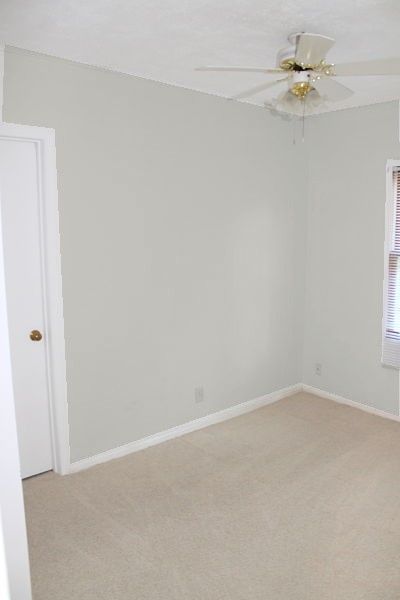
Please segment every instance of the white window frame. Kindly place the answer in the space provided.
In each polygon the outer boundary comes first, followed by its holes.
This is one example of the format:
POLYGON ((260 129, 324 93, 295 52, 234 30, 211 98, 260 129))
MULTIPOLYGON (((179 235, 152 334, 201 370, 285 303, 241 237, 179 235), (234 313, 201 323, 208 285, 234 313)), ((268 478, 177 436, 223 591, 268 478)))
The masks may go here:
POLYGON ((386 167, 386 193, 385 216, 385 232, 384 255, 384 275, 382 333, 382 363, 387 366, 400 369, 400 340, 392 338, 386 337, 388 302, 389 270, 389 257, 393 244, 394 229, 395 209, 393 182, 393 173, 394 169, 400 169, 400 159, 388 159, 386 167))

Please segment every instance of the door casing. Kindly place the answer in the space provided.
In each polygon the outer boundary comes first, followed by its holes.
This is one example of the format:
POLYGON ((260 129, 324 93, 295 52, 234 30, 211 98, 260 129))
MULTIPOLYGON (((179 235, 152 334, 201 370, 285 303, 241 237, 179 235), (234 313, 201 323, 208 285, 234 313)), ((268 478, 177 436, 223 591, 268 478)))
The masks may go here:
MULTIPOLYGON (((0 123, 0 139, 32 142, 36 145, 38 162, 39 200, 38 205, 40 230, 42 282, 44 324, 46 335, 44 339, 48 394, 50 406, 50 413, 53 461, 53 471, 62 475, 70 471, 70 455, 65 352, 60 243, 56 161, 55 130, 48 128, 4 123, 0 123)), ((2 222, 3 228, 7 227, 7 223, 2 222)))

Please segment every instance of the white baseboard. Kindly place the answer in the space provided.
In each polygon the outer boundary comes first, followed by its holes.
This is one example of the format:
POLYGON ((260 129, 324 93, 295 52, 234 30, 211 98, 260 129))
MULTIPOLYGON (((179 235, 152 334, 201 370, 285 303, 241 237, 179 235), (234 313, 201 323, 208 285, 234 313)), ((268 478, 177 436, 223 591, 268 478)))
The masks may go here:
POLYGON ((400 416, 363 404, 329 392, 320 389, 310 385, 305 384, 301 384, 302 391, 318 396, 325 399, 331 400, 338 403, 347 405, 380 417, 400 422, 400 416))
POLYGON ((146 437, 138 440, 81 460, 71 463, 69 473, 75 473, 101 463, 124 456, 181 436, 217 423, 222 422, 255 410, 297 393, 303 389, 302 384, 296 384, 291 386, 278 390, 257 398, 228 408, 146 437))
POLYGON ((74 473, 111 460, 116 459, 172 439, 177 438, 189 433, 233 418, 271 404, 302 391, 342 404, 350 406, 374 415, 400 422, 400 416, 396 415, 353 401, 339 395, 325 391, 310 385, 300 383, 276 391, 246 402, 225 409, 200 418, 129 443, 81 460, 71 463, 69 473, 74 473))

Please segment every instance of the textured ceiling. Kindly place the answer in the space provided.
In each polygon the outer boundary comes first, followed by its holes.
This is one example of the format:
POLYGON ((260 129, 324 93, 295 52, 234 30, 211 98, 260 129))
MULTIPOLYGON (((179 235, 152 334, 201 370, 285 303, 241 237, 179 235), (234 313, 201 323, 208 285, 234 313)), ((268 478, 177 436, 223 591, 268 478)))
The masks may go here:
MULTIPOLYGON (((400 56, 400 0, 139 0, 0 0, 0 39, 7 44, 45 53, 217 95, 229 97, 249 87, 255 86, 271 76, 256 74, 195 72, 194 67, 209 64, 274 66, 278 49, 287 45, 287 35, 294 31, 305 31, 332 36, 337 41, 327 58, 335 63, 382 57, 400 56)), ((343 102, 330 105, 323 110, 329 110, 392 100, 400 97, 400 77, 347 77, 340 80, 355 91, 354 95, 343 102)), ((252 103, 260 105, 278 95, 274 89, 249 99, 252 103)))

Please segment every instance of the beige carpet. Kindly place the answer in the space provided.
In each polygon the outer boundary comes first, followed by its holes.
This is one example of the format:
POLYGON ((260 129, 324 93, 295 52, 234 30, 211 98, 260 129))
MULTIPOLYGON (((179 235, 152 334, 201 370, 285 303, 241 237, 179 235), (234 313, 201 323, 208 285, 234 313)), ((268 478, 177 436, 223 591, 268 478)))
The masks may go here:
POLYGON ((51 473, 28 480, 24 483, 35 600, 396 600, 400 599, 400 424, 303 393, 252 413, 71 476, 59 477, 51 473))

